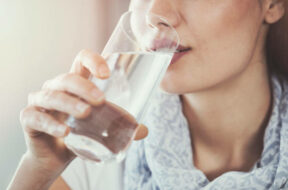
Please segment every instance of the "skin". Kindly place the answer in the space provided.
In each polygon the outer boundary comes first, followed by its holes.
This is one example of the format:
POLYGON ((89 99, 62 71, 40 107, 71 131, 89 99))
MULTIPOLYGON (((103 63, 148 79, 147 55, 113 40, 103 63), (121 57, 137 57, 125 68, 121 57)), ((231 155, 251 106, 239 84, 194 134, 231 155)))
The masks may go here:
MULTIPOLYGON (((63 121, 69 114, 77 118, 85 118, 90 114, 91 106, 96 106, 102 104, 105 100, 104 95, 88 78, 90 74, 98 78, 103 79, 108 78, 110 74, 106 61, 99 55, 87 50, 82 50, 76 57, 69 73, 65 73, 45 82, 41 90, 29 94, 27 107, 22 110, 20 116, 20 120, 25 134, 27 146, 27 151, 23 156, 16 173, 8 189, 24 189, 48 189, 51 185, 58 177, 66 167, 76 156, 63 144, 63 137, 69 134, 69 128, 63 121)), ((137 129, 135 140, 144 139, 148 132, 146 127, 140 124, 137 129)), ((56 182, 57 190, 59 186, 68 188, 63 180, 59 179, 56 182)))
MULTIPOLYGON (((260 3, 256 0, 225 0, 221 1, 209 0, 180 0, 133 0, 129 9, 136 10, 140 8, 165 17, 178 32, 183 46, 193 48, 175 63, 170 66, 160 86, 166 91, 179 94, 182 100, 183 112, 187 118, 191 134, 194 164, 211 180, 227 171, 234 170, 247 171, 260 156, 263 146, 263 135, 271 104, 271 92, 264 51, 265 38, 270 24, 278 21, 284 15, 284 9, 281 1, 264 0, 260 3)), ((109 71, 104 59, 100 56, 84 49, 76 58, 70 72, 62 75, 46 82, 41 90, 30 95, 27 107, 21 113, 21 122, 25 133, 28 149, 21 162, 9 189, 58 189, 69 189, 63 180, 58 177, 65 168, 75 157, 63 144, 62 138, 69 133, 69 128, 62 123, 63 119, 69 114, 79 118, 88 117, 92 104, 96 106, 104 102, 103 94, 87 79, 90 73, 99 78, 109 78, 109 71), (85 102, 80 100, 71 94, 81 97, 85 102), (47 111, 41 112, 39 107, 47 111), (76 108, 81 108, 78 112, 76 108)), ((139 124, 137 139, 144 138, 147 134, 147 129, 139 124)))
MULTIPOLYGON (((256 161, 260 158, 263 147, 263 137, 271 106, 271 94, 264 47, 266 36, 269 28, 268 24, 276 22, 283 16, 284 10, 281 2, 262 1, 259 5, 259 1, 244 0, 222 1, 169 1, 164 3, 160 0, 149 6, 154 13, 164 16, 176 29, 179 34, 183 46, 193 48, 179 60, 170 66, 161 84, 162 88, 168 92, 180 94, 184 112, 189 124, 193 150, 194 165, 203 172, 210 181, 214 179, 225 172, 233 170, 244 171, 249 171, 256 161)), ((134 7, 142 7, 135 2, 134 7)))

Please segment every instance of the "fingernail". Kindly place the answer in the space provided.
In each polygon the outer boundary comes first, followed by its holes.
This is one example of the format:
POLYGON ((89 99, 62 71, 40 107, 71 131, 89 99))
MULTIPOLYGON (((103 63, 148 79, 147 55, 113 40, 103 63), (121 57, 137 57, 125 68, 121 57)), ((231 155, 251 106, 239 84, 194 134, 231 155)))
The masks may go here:
POLYGON ((99 76, 105 78, 103 77, 108 77, 110 75, 110 71, 108 67, 104 65, 100 65, 99 70, 99 76))
POLYGON ((76 105, 76 109, 80 112, 82 113, 86 111, 89 107, 90 106, 83 103, 79 103, 76 105))

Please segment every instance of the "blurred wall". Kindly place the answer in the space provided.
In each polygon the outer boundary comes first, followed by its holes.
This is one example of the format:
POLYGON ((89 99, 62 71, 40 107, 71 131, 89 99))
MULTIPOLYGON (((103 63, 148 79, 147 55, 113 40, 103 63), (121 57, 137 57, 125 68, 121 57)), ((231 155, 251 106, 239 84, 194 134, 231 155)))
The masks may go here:
POLYGON ((19 160, 25 149, 25 143, 19 121, 19 111, 27 104, 27 96, 29 92, 39 90, 44 81, 64 72, 67 72, 75 56, 79 50, 86 48, 100 52, 115 25, 119 15, 127 9, 128 0, 52 0, 48 1, 40 0, 0 0, 0 98, 0 172, 0 189, 5 189, 15 170, 19 160))

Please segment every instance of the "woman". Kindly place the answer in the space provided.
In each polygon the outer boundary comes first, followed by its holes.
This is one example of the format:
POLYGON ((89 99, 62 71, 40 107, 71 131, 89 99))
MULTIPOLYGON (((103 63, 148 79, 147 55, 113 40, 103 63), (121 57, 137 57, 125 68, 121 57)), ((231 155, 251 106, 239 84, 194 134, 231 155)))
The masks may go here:
MULTIPOLYGON (((145 123, 149 128, 149 137, 132 145, 126 160, 125 177, 125 188, 130 189, 233 189, 288 189, 288 131, 287 110, 288 86, 281 73, 286 73, 288 60, 285 51, 288 47, 287 30, 288 17, 284 14, 288 6, 287 0, 228 0, 221 1, 207 0, 150 0, 146 1, 132 0, 130 10, 141 8, 167 18, 177 31, 180 37, 182 48, 185 52, 176 62, 170 65, 161 84, 162 89, 175 95, 159 93, 148 115, 145 123)), ((42 90, 29 96, 28 106, 22 111, 21 120, 27 139, 28 150, 23 159, 10 186, 11 189, 46 189, 56 180, 51 189, 69 189, 66 183, 71 184, 71 179, 64 175, 65 182, 59 176, 67 165, 75 158, 59 139, 69 133, 69 128, 62 123, 58 112, 57 117, 52 110, 82 118, 89 114, 90 105, 97 105, 103 101, 103 94, 86 78, 91 73, 99 78, 109 78, 109 71, 102 57, 87 51, 82 51, 75 60, 70 73, 62 75, 45 83, 42 90), (71 94, 79 96, 87 102, 76 99, 71 94), (38 108, 46 110, 45 114, 38 108)), ((145 137, 147 130, 139 126, 138 139, 145 137)), ((85 175, 85 180, 94 176, 85 175)), ((72 173, 68 166, 68 172, 72 173)))

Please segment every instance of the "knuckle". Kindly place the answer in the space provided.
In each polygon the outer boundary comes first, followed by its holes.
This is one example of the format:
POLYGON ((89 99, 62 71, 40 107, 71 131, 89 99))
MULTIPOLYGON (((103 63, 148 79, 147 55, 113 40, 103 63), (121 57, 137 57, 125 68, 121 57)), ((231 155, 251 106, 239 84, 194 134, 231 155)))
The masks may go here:
POLYGON ((76 57, 76 61, 80 61, 81 63, 81 60, 85 57, 87 57, 87 55, 91 54, 91 51, 87 49, 83 49, 81 50, 80 50, 76 57))
POLYGON ((53 88, 54 85, 55 87, 55 82, 56 84, 59 80, 60 81, 66 77, 64 76, 68 74, 67 73, 63 73, 57 76, 52 79, 47 80, 43 83, 42 88, 43 89, 49 89, 53 88))
POLYGON ((31 119, 30 122, 32 123, 36 123, 34 124, 39 125, 41 123, 42 125, 45 120, 45 114, 44 114, 40 112, 35 110, 35 112, 30 114, 32 115, 33 113, 33 117, 29 118, 31 119))
POLYGON ((52 80, 48 80, 44 82, 42 86, 42 89, 48 89, 50 86, 52 82, 52 80))
POLYGON ((70 73, 65 73, 63 74, 62 74, 56 77, 56 81, 58 82, 62 82, 67 80, 68 77, 69 79, 70 73))
POLYGON ((25 127, 27 124, 28 118, 32 117, 31 116, 31 112, 33 111, 33 108, 29 107, 27 107, 23 108, 20 112, 19 119, 20 119, 20 123, 25 127))
POLYGON ((21 109, 19 117, 19 121, 20 119, 21 124, 25 124, 24 123, 25 114, 27 113, 27 107, 26 107, 22 109, 21 109))
POLYGON ((87 49, 83 49, 79 51, 79 55, 84 55, 91 52, 91 51, 87 49))
POLYGON ((86 49, 82 49, 81 51, 80 49, 79 55, 82 56, 86 56, 92 54, 93 54, 92 50, 86 49))
POLYGON ((72 73, 67 73, 67 74, 62 76, 62 83, 66 83, 65 88, 68 92, 70 88, 76 89, 82 91, 83 88, 84 90, 88 88, 88 90, 95 88, 95 85, 87 79, 84 78, 76 74, 72 73))
POLYGON ((56 89, 65 89, 69 87, 72 82, 72 84, 75 83, 75 78, 77 74, 71 73, 64 73, 66 74, 59 75, 55 81, 54 80, 54 85, 56 89))
POLYGON ((66 73, 59 76, 59 81, 63 83, 65 83, 65 82, 73 80, 75 78, 76 74, 72 73, 66 73))
POLYGON ((40 101, 40 107, 44 106, 46 110, 57 110, 65 108, 65 107, 68 101, 69 103, 70 96, 65 93, 61 91, 57 91, 53 90, 54 91, 48 90, 50 91, 45 91, 44 90, 43 95, 39 101, 40 101))
POLYGON ((55 98, 55 97, 57 94, 57 92, 52 90, 44 90, 46 91, 42 91, 42 101, 49 101, 54 98, 55 98))
POLYGON ((90 50, 84 49, 85 50, 81 50, 79 55, 81 56, 79 58, 84 61, 85 63, 84 59, 85 60, 89 59, 87 60, 89 61, 93 64, 99 65, 100 64, 106 64, 106 61, 97 53, 95 53, 90 50))

